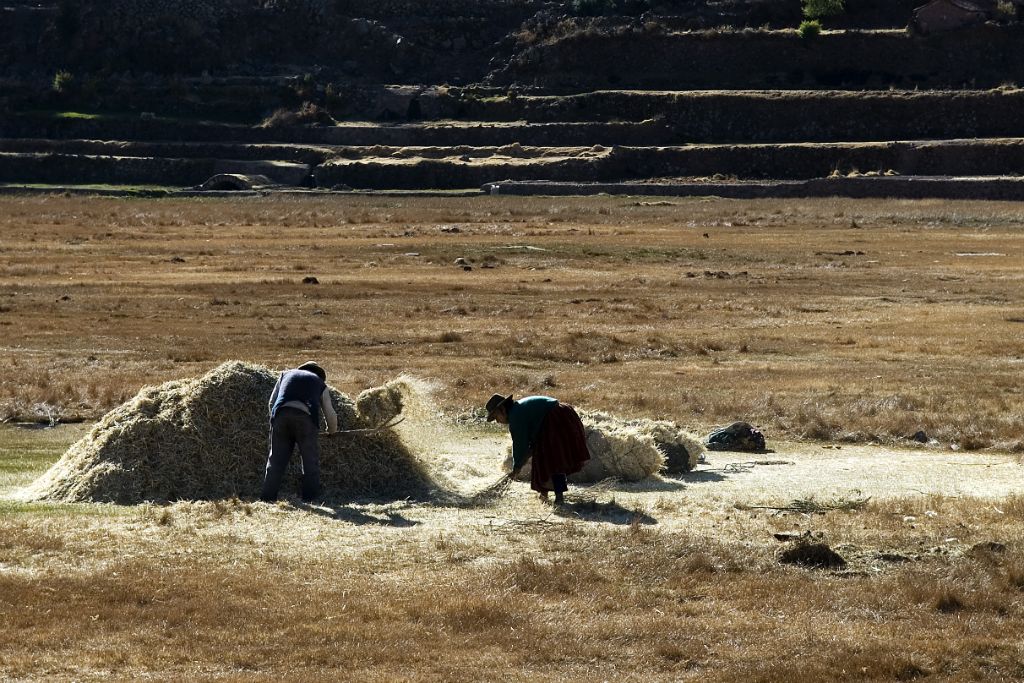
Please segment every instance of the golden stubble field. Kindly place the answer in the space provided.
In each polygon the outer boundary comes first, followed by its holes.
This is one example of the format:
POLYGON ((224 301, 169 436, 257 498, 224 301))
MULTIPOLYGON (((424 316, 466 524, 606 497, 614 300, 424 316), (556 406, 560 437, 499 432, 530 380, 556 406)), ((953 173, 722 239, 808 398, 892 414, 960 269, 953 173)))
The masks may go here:
POLYGON ((0 417, 10 421, 95 419, 145 385, 200 374, 226 359, 240 359, 280 367, 317 357, 339 389, 350 394, 404 372, 438 381, 440 407, 464 426, 437 449, 474 483, 496 474, 505 439, 474 421, 491 392, 547 393, 589 409, 676 420, 696 433, 741 418, 763 428, 783 465, 744 467, 746 459, 716 455, 689 477, 573 491, 569 509, 554 514, 519 485, 492 509, 464 510, 395 500, 303 508, 227 500, 132 507, 17 503, 11 495, 58 457, 86 426, 0 432, 0 674, 12 679, 422 680, 1016 680, 1024 677, 1024 555, 1021 543, 1024 500, 1013 483, 1024 441, 1021 370, 1024 365, 1024 211, 1017 204, 922 201, 366 197, 141 201, 56 197, 0 197, 0 417), (812 570, 778 563, 776 533, 809 533, 849 559, 845 570, 812 570), (814 495, 832 511, 776 510, 814 495), (933 443, 917 445, 908 438, 920 429, 933 443))

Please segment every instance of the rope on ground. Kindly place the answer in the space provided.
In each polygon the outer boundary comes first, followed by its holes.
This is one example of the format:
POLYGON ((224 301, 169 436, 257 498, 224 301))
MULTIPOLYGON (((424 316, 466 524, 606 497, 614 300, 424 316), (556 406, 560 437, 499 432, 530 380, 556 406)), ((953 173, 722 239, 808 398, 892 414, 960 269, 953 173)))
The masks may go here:
POLYGON ((756 460, 744 462, 730 463, 721 468, 702 468, 697 472, 713 472, 736 473, 748 472, 757 466, 795 465, 795 462, 784 460, 756 460))
POLYGON ((488 524, 491 530, 502 532, 519 532, 534 531, 538 529, 548 529, 559 526, 561 523, 557 521, 552 521, 550 514, 546 517, 520 520, 509 520, 500 524, 488 524))

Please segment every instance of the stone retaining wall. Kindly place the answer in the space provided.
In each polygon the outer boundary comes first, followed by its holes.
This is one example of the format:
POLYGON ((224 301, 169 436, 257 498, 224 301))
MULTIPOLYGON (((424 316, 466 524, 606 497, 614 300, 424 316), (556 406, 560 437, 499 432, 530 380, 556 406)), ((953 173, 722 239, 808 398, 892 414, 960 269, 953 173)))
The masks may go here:
POLYGON ((732 176, 743 178, 806 179, 827 177, 833 173, 897 173, 901 175, 993 175, 1024 174, 1024 139, 988 142, 916 143, 752 145, 715 145, 674 148, 618 148, 588 156, 516 159, 497 156, 485 159, 471 157, 383 159, 336 159, 313 169, 317 187, 347 186, 366 189, 465 188, 501 180, 535 180, 597 182, 633 180, 642 178, 732 176))
POLYGON ((153 157, 187 159, 212 159, 254 161, 282 161, 310 165, 319 164, 334 155, 330 149, 293 145, 209 143, 184 142, 180 143, 109 141, 83 139, 71 140, 49 139, 20 139, 0 138, 0 152, 24 153, 132 157, 153 157))
POLYGON ((844 197, 921 199, 928 198, 1024 201, 1024 178, 889 177, 869 178, 862 177, 807 180, 741 183, 707 182, 645 183, 563 183, 541 182, 500 182, 488 184, 482 188, 484 193, 494 195, 547 196, 563 196, 603 194, 645 196, 716 196, 739 199, 817 197, 840 196, 844 197))
POLYGON ((220 173, 235 173, 267 176, 276 182, 288 185, 303 185, 309 175, 309 167, 305 165, 269 162, 202 159, 88 156, 84 155, 0 153, 0 182, 16 183, 79 184, 143 184, 177 186, 195 186, 220 173))
POLYGON ((902 31, 825 33, 812 40, 801 39, 794 31, 667 33, 640 28, 611 35, 583 31, 549 43, 534 45, 517 54, 508 64, 493 71, 488 80, 496 84, 520 83, 586 89, 625 87, 633 89, 768 88, 792 88, 985 87, 996 87, 1005 83, 1024 83, 1024 27, 984 26, 921 38, 902 31))
POLYGON ((203 124, 174 120, 57 118, 43 115, 17 115, 0 119, 0 136, 27 138, 84 138, 88 139, 226 141, 232 142, 355 145, 497 145, 518 142, 525 145, 572 145, 595 144, 662 145, 703 142, 744 142, 849 141, 1016 136, 1024 133, 1024 90, 1010 89, 978 91, 864 92, 828 91, 644 93, 613 90, 564 96, 490 98, 461 104, 447 95, 423 95, 423 110, 439 118, 457 112, 478 122, 473 126, 432 125, 428 122, 406 125, 271 128, 203 124), (525 125, 525 120, 547 125, 525 125))

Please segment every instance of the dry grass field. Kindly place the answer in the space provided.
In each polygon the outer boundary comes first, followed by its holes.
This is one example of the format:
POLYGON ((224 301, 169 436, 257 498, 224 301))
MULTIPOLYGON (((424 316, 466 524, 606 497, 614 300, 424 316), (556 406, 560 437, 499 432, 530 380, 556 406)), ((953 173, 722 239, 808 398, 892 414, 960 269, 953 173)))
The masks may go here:
POLYGON ((519 484, 491 507, 468 509, 404 500, 309 506, 230 500, 127 507, 16 502, 14 497, 88 428, 68 423, 49 430, 0 426, 0 676, 14 680, 434 680, 1008 681, 1024 679, 1024 488, 1018 484, 1024 445, 1024 209, 1009 203, 829 200, 781 201, 401 197, 143 200, 0 197, 0 415, 8 422, 94 420, 147 384, 199 375, 224 360, 239 359, 280 367, 317 357, 338 389, 353 394, 404 372, 435 380, 452 430, 436 442, 438 461, 472 488, 496 476, 508 437, 480 422, 479 406, 495 390, 551 394, 588 409, 675 420, 697 433, 740 418, 762 427, 775 454, 714 454, 690 476, 572 489, 568 508, 553 512, 519 484), (816 569, 780 563, 778 533, 827 543, 848 561, 844 568, 816 569), (932 443, 909 441, 921 429, 932 443))

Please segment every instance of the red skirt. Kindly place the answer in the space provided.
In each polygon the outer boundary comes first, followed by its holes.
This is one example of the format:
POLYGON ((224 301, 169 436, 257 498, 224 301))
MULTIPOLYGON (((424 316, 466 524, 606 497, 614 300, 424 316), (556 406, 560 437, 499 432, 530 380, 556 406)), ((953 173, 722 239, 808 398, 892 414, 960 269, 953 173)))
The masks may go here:
POLYGON ((590 456, 587 446, 584 428, 581 420, 575 410, 569 405, 558 403, 546 415, 532 449, 531 488, 542 493, 552 489, 552 475, 561 474, 568 475, 580 471, 590 456))

